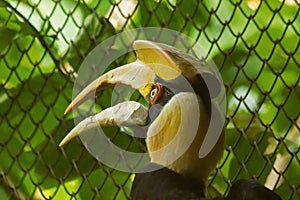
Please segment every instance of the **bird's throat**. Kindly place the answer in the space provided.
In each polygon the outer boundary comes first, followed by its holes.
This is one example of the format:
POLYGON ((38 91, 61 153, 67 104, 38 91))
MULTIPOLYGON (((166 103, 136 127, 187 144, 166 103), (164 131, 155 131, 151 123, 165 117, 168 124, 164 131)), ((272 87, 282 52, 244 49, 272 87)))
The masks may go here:
POLYGON ((210 119, 202 102, 196 95, 189 93, 183 93, 180 95, 176 95, 175 99, 172 98, 172 101, 165 105, 165 106, 159 115, 149 127, 146 143, 150 156, 152 162, 162 165, 182 175, 192 177, 205 183, 210 173, 215 167, 223 153, 224 143, 223 133, 217 143, 210 153, 206 157, 199 159, 199 152, 206 134, 210 119))

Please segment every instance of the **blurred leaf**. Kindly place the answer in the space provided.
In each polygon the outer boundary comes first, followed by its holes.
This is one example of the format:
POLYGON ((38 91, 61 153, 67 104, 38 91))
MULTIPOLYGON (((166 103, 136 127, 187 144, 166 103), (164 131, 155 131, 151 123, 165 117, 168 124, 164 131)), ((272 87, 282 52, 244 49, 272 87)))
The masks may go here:
POLYGON ((17 32, 18 31, 14 30, 0 26, 0 53, 4 51, 12 42, 17 34, 17 32))
MULTIPOLYGON (((8 185, 18 189, 14 192, 0 188, 0 199, 5 198, 9 195, 14 194, 13 198, 34 199, 42 198, 42 193, 47 198, 66 199, 72 196, 77 199, 127 199, 131 184, 130 175, 114 171, 97 162, 86 150, 79 139, 73 141, 61 150, 57 144, 74 125, 69 115, 64 119, 63 112, 69 101, 73 87, 64 75, 55 74, 58 70, 57 60, 68 61, 77 72, 82 61, 95 46, 116 33, 108 18, 113 9, 122 9, 116 1, 75 1, 71 0, 57 1, 0 1, 0 117, 0 172, 9 179, 8 185)), ((226 192, 228 186, 223 177, 230 180, 255 176, 262 184, 273 167, 264 158, 268 157, 273 164, 277 153, 284 155, 291 152, 292 161, 282 175, 284 181, 275 191, 285 199, 299 199, 295 190, 299 189, 299 141, 288 140, 287 134, 299 116, 299 52, 299 32, 300 24, 299 5, 288 5, 288 1, 261 1, 256 10, 248 8, 247 1, 200 1, 163 0, 159 1, 138 1, 137 8, 127 21, 128 27, 133 28, 147 26, 164 27, 179 31, 197 40, 220 68, 225 83, 228 87, 228 96, 229 104, 228 115, 230 119, 226 135, 226 145, 234 150, 223 158, 225 162, 221 169, 222 177, 218 172, 208 192, 215 195, 226 192), (284 139, 279 144, 273 136, 284 139), (270 145, 277 146, 270 149, 270 145)), ((104 128, 106 134, 116 146, 135 152, 142 151, 141 146, 127 134, 132 133, 132 129, 104 128)), ((121 101, 121 97, 111 98, 111 91, 105 91, 98 99, 98 112, 110 105, 112 101, 121 101)), ((121 63, 128 62, 127 58, 118 60, 110 69, 121 63)), ((139 94, 126 97, 140 100, 139 94)), ((93 76, 86 73, 86 80, 93 76)))
MULTIPOLYGON (((163 27, 182 32, 184 34, 192 38, 199 38, 199 30, 205 27, 207 28, 209 19, 209 13, 204 5, 197 0, 185 1, 176 0, 172 1, 162 0, 164 1, 141 1, 139 6, 137 8, 132 17, 133 24, 129 24, 129 28, 136 28, 137 25, 151 27, 163 27), (187 23, 187 21, 191 21, 194 23, 187 23)), ((205 37, 200 37, 199 40, 204 50, 208 50, 211 45, 205 37)), ((150 34, 149 38, 153 37, 150 34)))
MULTIPOLYGON (((127 182, 129 174, 115 171, 103 166, 85 149, 79 140, 74 140, 65 147, 63 156, 58 146, 49 141, 45 141, 39 145, 38 150, 41 152, 41 156, 34 168, 38 182, 42 182, 41 186, 46 190, 48 194, 53 194, 54 190, 57 186, 57 179, 63 179, 67 185, 70 183, 66 190, 76 192, 80 184, 81 188, 79 194, 83 198, 81 199, 92 198, 95 194, 94 189, 98 188, 100 197, 104 199, 112 199, 119 191, 116 186, 120 184, 124 185, 125 189, 129 192, 131 182, 127 182), (83 173, 87 177, 88 183, 81 178, 83 173), (50 168, 51 173, 48 172, 50 168), (76 167, 73 167, 75 163, 76 167)), ((58 144, 61 139, 65 136, 70 129, 74 126, 72 121, 68 120, 54 129, 55 134, 53 140, 58 144)), ((61 195, 67 195, 66 191, 60 191, 61 195)), ((120 194, 124 199, 124 194, 120 193, 120 194)))
MULTIPOLYGON (((29 177, 28 177, 30 168, 22 166, 28 162, 26 161, 35 160, 35 154, 28 155, 24 154, 23 151, 24 144, 18 140, 20 138, 18 133, 13 133, 16 135, 10 139, 6 144, 4 149, 1 149, 0 154, 1 159, 0 168, 1 173, 4 173, 9 181, 10 187, 14 187, 19 184, 18 190, 15 191, 14 194, 18 199, 30 196, 34 193, 35 187, 29 177), (20 159, 22 159, 24 163, 17 161, 20 159), (28 173, 24 172, 28 169, 28 173)), ((1 133, 4 129, 1 126, 1 133)), ((1 140, 1 146, 4 146, 1 140)), ((0 135, 0 140, 2 137, 0 135)), ((32 162, 31 163, 32 166, 32 162)))
MULTIPOLYGON (((9 11, 8 8, 4 9, 0 8, 1 13, 0 16, 0 52, 4 57, 6 59, 0 59, 0 66, 1 70, 0 77, 0 81, 4 86, 6 88, 11 88, 15 87, 20 84, 27 79, 33 76, 39 75, 41 73, 48 73, 52 72, 55 68, 55 62, 51 56, 49 52, 46 51, 43 43, 48 39, 42 37, 43 42, 39 40, 42 33, 37 33, 34 26, 31 25, 29 21, 23 21, 21 17, 17 15, 20 14, 18 11, 14 12, 9 11), (39 67, 39 70, 35 69, 39 67)), ((14 9, 7 1, 6 5, 10 6, 10 9, 14 9)), ((55 46, 51 49, 55 50, 55 46)))
MULTIPOLYGON (((262 156, 266 150, 269 144, 269 139, 273 139, 273 135, 270 133, 265 131, 263 132, 256 128, 248 128, 245 135, 241 135, 234 129, 226 129, 226 145, 231 146, 233 153, 233 158, 230 162, 229 179, 232 180, 236 180, 244 178, 257 177, 263 183, 272 169, 268 162, 262 156), (247 168, 243 168, 244 165, 247 168)), ((275 155, 270 155, 269 159, 274 163, 275 159, 275 155)), ((264 156, 269 156, 268 154, 264 156)))
POLYGON ((37 34, 33 27, 28 24, 29 23, 19 21, 15 21, 12 23, 18 24, 21 30, 20 32, 20 36, 33 35, 37 35, 37 34))
POLYGON ((127 181, 130 175, 126 173, 116 171, 107 169, 108 168, 103 168, 105 169, 98 169, 93 171, 88 177, 88 182, 85 182, 82 186, 82 188, 79 193, 82 198, 82 199, 86 199, 88 197, 93 197, 95 194, 95 190, 97 191, 96 193, 98 198, 103 199, 127 199, 125 198, 129 196, 129 189, 131 186, 131 182, 127 181), (119 186, 125 187, 123 191, 127 191, 125 196, 124 192, 120 192, 119 186), (118 196, 118 198, 115 197, 118 196))
MULTIPOLYGON (((67 104, 68 103, 64 96, 70 93, 72 87, 62 75, 57 74, 45 75, 36 77, 26 81, 21 85, 15 89, 7 90, 7 99, 0 103, 1 108, 0 113, 1 118, 0 133, 1 148, 0 155, 2 162, 0 164, 0 170, 4 172, 13 185, 21 185, 18 189, 20 193, 28 197, 34 194, 35 186, 32 182, 36 176, 32 170, 35 166, 39 144, 48 141, 51 134, 49 131, 50 126, 52 131, 54 127, 59 124, 59 120, 63 115, 63 111, 67 104), (27 173, 31 176, 26 175, 27 173)), ((47 169, 47 174, 49 173, 47 169)))
MULTIPOLYGON (((287 167, 282 178, 284 179, 279 187, 275 189, 275 192, 281 195, 281 198, 284 199, 298 200, 299 198, 299 182, 300 178, 299 161, 297 158, 293 157, 290 158, 292 159, 291 162, 287 167), (293 190, 291 190, 291 187, 293 187, 293 190)), ((299 146, 298 147, 298 153, 294 155, 299 158, 300 157, 299 146)))
POLYGON ((168 5, 164 3, 164 1, 161 3, 154 1, 142 1, 141 0, 140 5, 137 9, 137 10, 132 17, 136 24, 138 24, 143 27, 145 26, 150 27, 160 27, 161 25, 161 23, 160 22, 168 16, 166 15, 170 15, 171 9, 171 8, 167 6, 168 5), (158 16, 156 15, 160 15, 163 14, 162 18, 156 17, 158 16))
POLYGON ((64 148, 64 155, 58 145, 64 136, 75 126, 72 119, 60 124, 52 129, 51 133, 53 133, 53 139, 49 141, 50 140, 45 140, 40 142, 37 148, 37 150, 41 152, 41 156, 34 168, 37 177, 39 181, 46 179, 46 180, 42 186, 47 189, 56 186, 58 178, 64 179, 67 181, 72 181, 80 176, 77 172, 89 174, 97 165, 97 161, 88 153, 79 140, 74 140, 64 148), (74 168, 73 162, 76 163, 76 168, 74 168), (51 173, 49 175, 49 169, 51 169, 51 173), (62 155, 68 156, 66 157, 62 155))
MULTIPOLYGON (((106 1, 90 0, 91 1, 86 1, 85 0, 84 5, 86 5, 91 9, 95 9, 97 12, 97 16, 98 14, 100 18, 105 17, 107 17, 111 11, 111 10, 114 6, 114 2, 115 3, 117 2, 114 0, 110 1, 106 1)), ((85 9, 89 15, 88 9, 85 9)))
MULTIPOLYGON (((139 141, 135 140, 134 141, 131 134, 130 136, 130 133, 120 131, 118 127, 103 127, 103 129, 107 137, 110 138, 113 143, 114 144, 120 148, 131 152, 138 152, 136 153, 144 152, 145 148, 139 141)), ((139 131, 140 133, 141 134, 146 135, 146 130, 141 128, 141 129, 135 131, 136 135, 139 131)), ((128 131, 132 131, 125 128, 122 130, 128 131)))
POLYGON ((109 37, 114 35, 115 31, 113 27, 107 19, 103 18, 99 18, 93 14, 91 14, 85 18, 83 25, 84 28, 80 30, 75 39, 69 52, 67 58, 66 56, 66 61, 70 63, 73 68, 77 71, 79 68, 81 63, 91 50, 93 50, 96 46, 109 37))
POLYGON ((53 72, 55 68, 55 64, 50 55, 46 52, 44 48, 38 40, 31 36, 26 36, 24 37, 20 37, 13 42, 9 44, 9 50, 5 54, 5 60, 0 60, 1 73, 0 74, 0 81, 6 89, 12 88, 17 86, 27 79, 36 76, 40 75, 40 73, 48 73, 53 72), (23 56, 24 52, 27 52, 27 56, 23 56), (31 48, 28 50, 28 46, 31 48))
POLYGON ((21 27, 16 23, 17 21, 17 19, 15 15, 13 15, 11 16, 11 12, 4 6, 6 5, 5 3, 1 1, 0 8, 0 53, 2 54, 3 52, 15 39, 17 35, 21 30, 20 31, 21 27), (11 17, 9 18, 10 15, 11 17))
POLYGON ((295 141, 294 141, 287 139, 286 138, 285 143, 289 151, 293 152, 297 152, 299 147, 300 147, 300 135, 298 135, 298 136, 295 141))
POLYGON ((0 198, 3 200, 9 200, 10 198, 9 194, 9 190, 7 189, 3 183, 1 184, 0 185, 0 198))

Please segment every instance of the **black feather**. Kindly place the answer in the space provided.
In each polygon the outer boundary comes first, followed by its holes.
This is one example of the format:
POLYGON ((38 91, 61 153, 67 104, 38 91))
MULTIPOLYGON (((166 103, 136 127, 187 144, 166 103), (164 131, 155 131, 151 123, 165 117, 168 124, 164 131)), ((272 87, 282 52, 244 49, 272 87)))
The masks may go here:
POLYGON ((155 171, 153 171, 142 173, 137 173, 132 186, 131 195, 132 200, 204 200, 204 192, 205 188, 204 184, 196 180, 191 177, 184 177, 169 169, 153 163, 151 163, 142 169, 147 170, 147 168, 158 167, 163 167, 155 171))

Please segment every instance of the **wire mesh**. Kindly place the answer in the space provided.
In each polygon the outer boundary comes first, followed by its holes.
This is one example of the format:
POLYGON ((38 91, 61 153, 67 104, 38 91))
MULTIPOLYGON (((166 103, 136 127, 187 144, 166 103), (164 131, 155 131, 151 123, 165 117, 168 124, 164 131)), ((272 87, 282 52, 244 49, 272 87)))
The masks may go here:
MULTIPOLYGON (((221 161, 209 180, 208 189, 208 197, 226 195, 232 182, 241 178, 254 178, 277 193, 284 199, 300 199, 300 189, 299 153, 300 145, 300 100, 299 82, 300 66, 300 22, 299 15, 300 5, 298 0, 281 0, 265 1, 261 0, 195 1, 166 0, 148 1, 127 0, 87 1, 63 0, 59 1, 47 0, 10 1, 0 0, 0 145, 0 199, 129 199, 132 175, 112 169, 100 163, 88 153, 79 140, 74 141, 64 148, 58 148, 59 142, 74 125, 72 117, 63 115, 64 110, 71 100, 74 78, 83 60, 94 47, 109 37, 126 29, 142 27, 163 27, 178 31, 188 35, 203 45, 206 54, 212 57, 220 71, 226 87, 228 102, 228 109, 226 127, 226 150, 221 161)), ((106 133, 112 141, 125 149, 144 151, 143 146, 116 127, 106 128, 106 133)), ((99 106, 105 108, 111 92, 106 90, 99 98, 99 106)), ((113 62, 112 67, 118 66, 130 60, 130 55, 113 62)), ((140 95, 133 95, 133 100, 140 100, 140 95)))

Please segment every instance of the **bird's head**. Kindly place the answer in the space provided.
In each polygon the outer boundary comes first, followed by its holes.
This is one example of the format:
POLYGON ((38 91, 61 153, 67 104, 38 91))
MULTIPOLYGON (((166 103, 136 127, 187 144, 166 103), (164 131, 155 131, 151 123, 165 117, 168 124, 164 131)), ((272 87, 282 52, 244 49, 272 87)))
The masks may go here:
POLYGON ((133 43, 133 47, 137 57, 136 61, 114 69, 104 74, 89 85, 82 91, 78 95, 66 109, 65 114, 70 112, 86 100, 98 94, 108 87, 113 87, 117 84, 123 84, 138 90, 143 97, 150 103, 148 108, 137 102, 131 101, 127 101, 108 108, 96 115, 85 119, 76 126, 70 132, 61 142, 59 146, 63 146, 73 138, 88 129, 99 126, 122 125, 129 125, 148 126, 146 142, 147 148, 152 162, 165 166, 181 174, 194 177, 205 181, 210 172, 215 166, 223 153, 224 145, 224 135, 222 130, 214 136, 214 142, 207 141, 208 135, 208 130, 211 125, 212 105, 211 99, 218 95, 221 90, 221 83, 214 73, 210 70, 204 62, 199 60, 168 45, 142 40, 138 40, 133 43), (201 157, 199 151, 210 142, 211 145, 208 153, 201 157))

